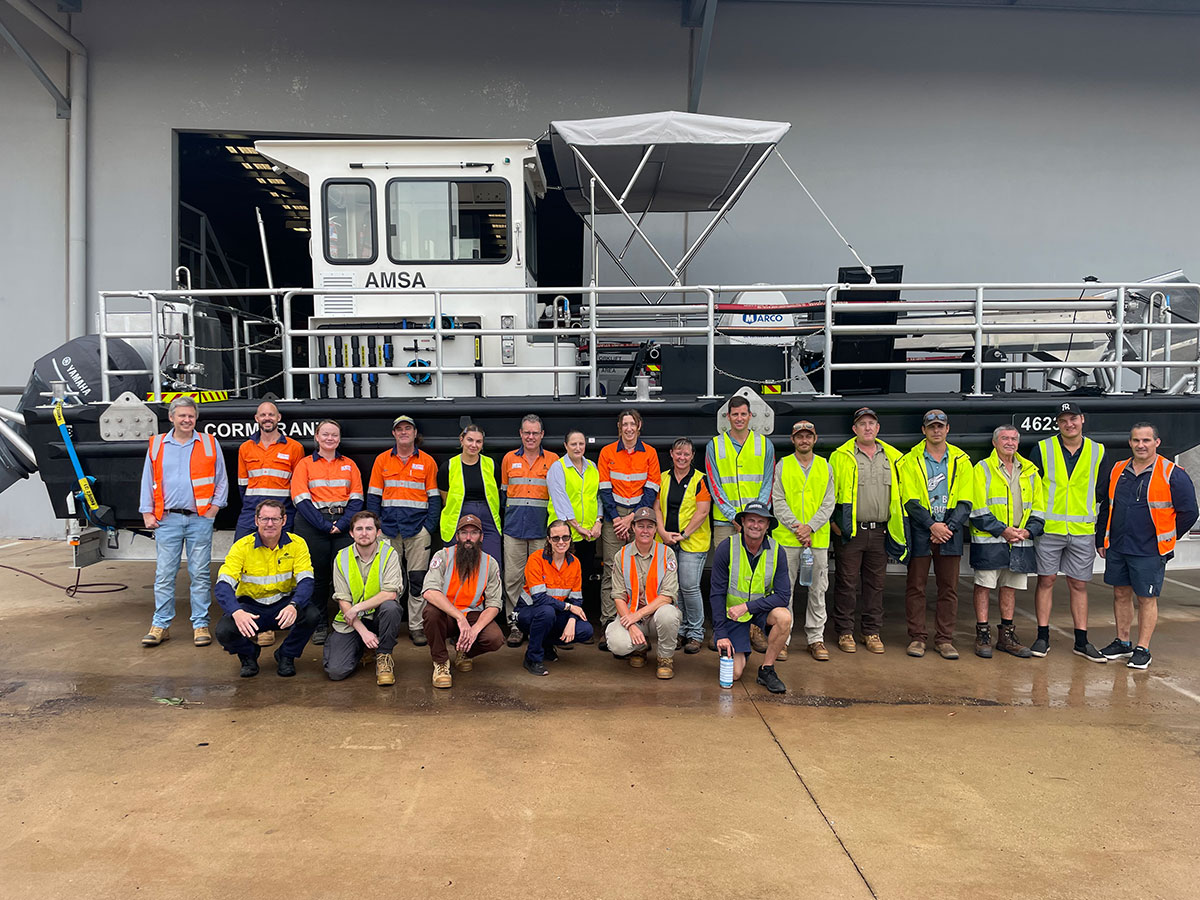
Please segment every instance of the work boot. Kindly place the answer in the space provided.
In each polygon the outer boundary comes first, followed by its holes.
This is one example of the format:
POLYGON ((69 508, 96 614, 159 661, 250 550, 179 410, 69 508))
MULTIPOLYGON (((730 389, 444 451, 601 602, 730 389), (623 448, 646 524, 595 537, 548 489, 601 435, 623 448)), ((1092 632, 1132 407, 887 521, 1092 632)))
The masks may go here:
POLYGON ((830 657, 829 653, 823 641, 815 641, 808 644, 808 651, 814 660, 819 661, 828 661, 830 657))
POLYGON ((936 651, 945 659, 950 660, 955 660, 959 659, 959 654, 953 644, 948 642, 944 642, 935 644, 936 651))
POLYGON ((768 666, 764 665, 759 667, 758 674, 756 680, 757 683, 767 688, 769 692, 777 694, 786 693, 786 688, 783 682, 779 678, 776 673, 773 666, 768 666))
POLYGON ((926 648, 925 642, 916 640, 910 642, 907 648, 907 654, 911 657, 920 658, 924 656, 926 648))
POLYGON ((975 653, 978 657, 985 658, 992 658, 993 652, 991 641, 990 628, 987 626, 977 626, 976 632, 975 649, 975 653))
POLYGON ((657 661, 656 677, 661 680, 668 680, 674 677, 673 658, 666 658, 660 657, 657 661))
POLYGON ((996 649, 1010 654, 1020 658, 1032 658, 1032 653, 1030 649, 1020 643, 1015 632, 1015 626, 1011 625, 1007 626, 1001 625, 998 631, 996 649))
POLYGON ((753 651, 760 653, 765 653, 767 649, 767 640, 765 635, 761 629, 757 625, 751 624, 749 631, 750 633, 750 640, 753 651))
POLYGON ((693 638, 686 640, 683 649, 684 653, 690 655, 697 653, 702 649, 702 644, 700 640, 693 638))
POLYGON ((645 653, 638 653, 636 652, 629 656, 629 663, 631 667, 640 668, 645 666, 646 661, 646 657, 645 653))
POLYGON ((881 654, 886 651, 880 637, 878 634, 865 634, 863 638, 864 645, 869 652, 877 654, 881 654))
POLYGON ((315 646, 322 646, 326 641, 328 634, 328 626, 326 622, 322 621, 313 632, 310 642, 315 646))
POLYGON ((454 668, 462 672, 470 672, 473 668, 473 659, 467 656, 464 652, 458 651, 455 657, 454 668))
POLYGON ((152 625, 147 633, 141 640, 142 646, 147 647, 157 646, 165 641, 169 640, 169 627, 160 627, 152 625))
POLYGON ((526 637, 520 629, 514 625, 510 630, 507 636, 506 645, 511 648, 515 648, 521 646, 524 642, 526 637))
POLYGON ((777 661, 786 661, 788 657, 788 646, 785 644, 780 650, 777 656, 777 661))
POLYGON ((282 655, 280 648, 273 655, 277 662, 277 674, 281 677, 292 677, 296 675, 296 670, 294 662, 294 658, 282 655))
POLYGON ((710 636, 707 645, 708 649, 712 651, 717 651, 715 633, 710 636))
POLYGON ((433 667, 432 684, 434 688, 447 689, 452 686, 452 677, 450 669, 450 664, 447 662, 435 663, 433 667))
POLYGON ((211 630, 206 626, 201 626, 194 629, 194 645, 198 647, 209 646, 212 642, 211 630))
POLYGON ((238 657, 241 663, 240 677, 245 678, 255 677, 259 672, 259 665, 255 656, 240 655, 239 653, 238 657))
POLYGON ((275 631, 261 631, 256 634, 256 644, 261 647, 269 647, 273 645, 275 641, 275 631))
POLYGON ((841 651, 848 653, 856 653, 856 644, 852 634, 843 634, 838 637, 838 646, 841 651))
POLYGON ((389 686, 394 685, 395 681, 394 672, 394 662, 391 653, 377 653, 375 662, 376 666, 377 686, 389 686))
POLYGON ((423 630, 410 631, 410 638, 414 646, 419 647, 427 646, 428 642, 423 630))

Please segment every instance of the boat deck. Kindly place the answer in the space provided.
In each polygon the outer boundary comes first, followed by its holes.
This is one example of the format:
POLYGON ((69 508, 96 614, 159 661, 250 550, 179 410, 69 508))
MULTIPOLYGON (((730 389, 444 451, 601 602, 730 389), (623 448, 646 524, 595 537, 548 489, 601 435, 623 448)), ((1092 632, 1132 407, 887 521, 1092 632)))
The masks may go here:
MULTIPOLYGON (((548 679, 530 677, 511 648, 484 657, 447 692, 431 689, 429 654, 401 639, 395 688, 377 688, 371 666, 341 684, 328 682, 310 645, 293 680, 279 679, 269 663, 255 680, 238 679, 236 661, 217 647, 193 648, 183 600, 171 641, 150 651, 138 646, 151 612, 151 566, 123 561, 90 567, 83 580, 126 583, 126 592, 70 597, 25 575, 0 568, 0 807, 6 896, 126 898, 330 897, 384 891, 402 897, 676 897, 783 896, 804 888, 818 896, 855 898, 1197 896, 1200 807, 1200 572, 1168 572, 1149 672, 1087 662, 1073 655, 1064 583, 1057 587, 1051 655, 1042 660, 973 657, 968 583, 961 585, 957 662, 906 657, 901 578, 888 576, 884 656, 839 653, 819 664, 798 648, 777 668, 790 693, 775 698, 753 682, 753 668, 731 692, 718 689, 716 654, 678 655, 676 679, 666 683, 586 646, 564 653, 548 679)), ((65 585, 75 580, 62 543, 23 541, 0 546, 0 561, 65 585)), ((1111 593, 1097 578, 1091 587, 1093 641, 1099 646, 1112 638, 1111 593)), ((1031 593, 1018 596, 1018 634, 1032 641, 1031 593)))

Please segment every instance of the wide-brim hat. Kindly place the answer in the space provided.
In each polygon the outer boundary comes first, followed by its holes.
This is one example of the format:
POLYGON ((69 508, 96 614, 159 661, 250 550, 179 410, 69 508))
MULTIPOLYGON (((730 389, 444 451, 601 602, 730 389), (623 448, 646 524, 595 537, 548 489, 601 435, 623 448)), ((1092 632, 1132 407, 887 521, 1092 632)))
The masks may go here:
POLYGON ((760 501, 755 500, 750 502, 739 512, 735 515, 735 521, 740 527, 743 523, 743 520, 746 515, 755 515, 768 519, 769 523, 769 530, 774 530, 778 525, 778 521, 771 512, 769 507, 760 501))

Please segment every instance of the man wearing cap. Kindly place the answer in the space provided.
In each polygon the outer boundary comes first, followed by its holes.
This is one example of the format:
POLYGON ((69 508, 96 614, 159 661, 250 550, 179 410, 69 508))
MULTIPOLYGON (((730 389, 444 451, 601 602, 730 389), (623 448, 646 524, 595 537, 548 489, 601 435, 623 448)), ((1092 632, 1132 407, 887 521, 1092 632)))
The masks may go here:
POLYGON ((834 622, 839 650, 855 653, 854 620, 860 581, 862 585, 861 629, 864 643, 870 653, 884 653, 884 646, 880 637, 883 614, 883 590, 888 558, 904 562, 907 557, 907 522, 901 499, 901 481, 898 468, 902 454, 894 447, 877 439, 881 425, 874 410, 865 406, 854 413, 852 428, 854 436, 835 450, 830 459, 835 481, 835 509, 831 527, 837 537, 834 612, 834 622))
MULTIPOLYGON (((794 453, 785 457, 776 465, 772 490, 772 505, 779 522, 772 534, 785 556, 790 580, 787 609, 791 613, 804 548, 810 548, 813 558, 811 582, 807 589, 805 631, 809 654, 817 661, 828 661, 829 655, 824 643, 828 573, 829 523, 835 504, 834 480, 827 460, 813 452, 818 437, 815 426, 811 421, 804 420, 794 423, 791 432, 794 453)), ((777 658, 786 659, 791 632, 777 658)))
POLYGON ((991 658, 993 654, 988 620, 991 589, 998 588, 1001 620, 995 648, 1020 658, 1030 658, 1032 652, 1018 640, 1013 619, 1015 611, 1015 591, 1027 587, 1027 574, 1037 568, 1032 539, 1043 532, 1044 488, 1036 466, 1018 453, 1020 434, 1014 425, 1002 425, 993 430, 993 453, 975 465, 971 523, 970 563, 974 571, 974 604, 976 615, 975 654, 983 658, 991 658))
POLYGON ((439 526, 442 502, 437 483, 437 465, 430 455, 418 449, 421 439, 417 424, 411 416, 401 415, 394 419, 392 431, 395 445, 376 458, 371 473, 365 505, 367 511, 375 513, 382 523, 382 532, 401 555, 407 573, 408 589, 407 612, 410 637, 415 646, 423 646, 427 643, 423 628, 423 583, 430 559, 431 536, 439 526))
POLYGON ((934 646, 943 659, 959 659, 959 653, 952 644, 958 608, 957 586, 965 531, 971 514, 974 480, 972 463, 965 452, 948 442, 949 426, 947 413, 940 409, 930 409, 922 418, 924 440, 910 450, 901 461, 901 492, 910 527, 910 549, 906 583, 906 609, 909 641, 908 656, 923 657, 928 641, 926 591, 931 563, 934 569, 937 595, 934 646))
POLYGON ((755 680, 773 693, 785 693, 786 687, 775 672, 774 665, 791 631, 792 615, 788 608, 791 585, 786 555, 768 533, 778 525, 766 504, 751 500, 736 517, 741 531, 717 547, 713 559, 710 600, 718 651, 734 658, 734 680, 740 678, 751 650, 750 629, 754 623, 767 635, 767 650, 755 680))
POLYGON ((657 530, 657 519, 653 509, 644 507, 634 511, 632 522, 633 542, 620 548, 612 559, 612 601, 617 617, 606 626, 606 645, 616 658, 628 658, 632 667, 643 667, 652 642, 657 648, 657 678, 666 680, 674 677, 673 662, 682 616, 677 604, 679 593, 676 558, 673 550, 655 539, 657 530))
POLYGON ((1035 596, 1037 635, 1030 649, 1034 657, 1046 657, 1050 646, 1049 622, 1054 585, 1060 572, 1066 575, 1074 630, 1073 653, 1094 662, 1105 663, 1105 658, 1087 638, 1088 608, 1087 586, 1093 575, 1097 510, 1104 497, 1111 466, 1105 463, 1105 450, 1103 445, 1083 436, 1084 416, 1080 407, 1072 401, 1062 401, 1055 407, 1058 434, 1040 441, 1030 457, 1041 473, 1046 494, 1045 530, 1035 541, 1038 578, 1035 596))
POLYGON ((543 550, 547 532, 547 511, 549 503, 547 471, 559 459, 557 454, 542 448, 544 429, 541 418, 535 414, 527 414, 521 420, 519 434, 521 448, 504 454, 501 466, 501 505, 504 511, 503 560, 505 591, 505 620, 509 625, 508 646, 518 647, 526 636, 516 624, 516 609, 524 592, 525 570, 529 557, 543 550))
POLYGON ((483 527, 480 519, 472 514, 461 515, 457 525, 456 542, 433 555, 424 583, 424 598, 427 602, 424 614, 424 625, 434 666, 432 683, 435 688, 451 688, 452 678, 446 642, 448 638, 455 640, 455 668, 462 672, 471 671, 476 656, 497 650, 504 645, 504 636, 495 620, 503 607, 502 582, 498 561, 482 550, 483 527))

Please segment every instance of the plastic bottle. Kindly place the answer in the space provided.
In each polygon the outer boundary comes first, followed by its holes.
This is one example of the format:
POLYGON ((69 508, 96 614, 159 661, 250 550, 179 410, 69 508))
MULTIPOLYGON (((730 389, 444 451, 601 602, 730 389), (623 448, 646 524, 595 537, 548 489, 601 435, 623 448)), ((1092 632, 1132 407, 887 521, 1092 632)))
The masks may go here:
POLYGON ((804 547, 800 556, 799 572, 798 575, 799 584, 803 586, 811 586, 814 562, 814 556, 810 547, 804 547))
POLYGON ((732 655, 721 654, 719 664, 719 683, 721 688, 727 689, 732 688, 733 684, 734 667, 732 655))

